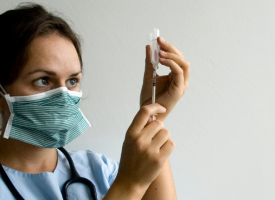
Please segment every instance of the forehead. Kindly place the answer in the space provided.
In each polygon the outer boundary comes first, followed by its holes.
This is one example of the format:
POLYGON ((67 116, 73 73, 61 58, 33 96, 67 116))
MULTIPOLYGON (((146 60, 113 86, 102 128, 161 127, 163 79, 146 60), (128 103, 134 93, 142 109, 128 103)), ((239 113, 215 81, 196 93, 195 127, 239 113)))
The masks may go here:
POLYGON ((55 71, 56 73, 60 72, 61 73, 72 73, 72 71, 80 71, 81 69, 79 58, 76 50, 72 42, 66 38, 63 37, 57 34, 53 34, 45 36, 39 36, 33 40, 30 46, 29 56, 29 60, 21 73, 27 73, 37 68, 47 70, 55 71))

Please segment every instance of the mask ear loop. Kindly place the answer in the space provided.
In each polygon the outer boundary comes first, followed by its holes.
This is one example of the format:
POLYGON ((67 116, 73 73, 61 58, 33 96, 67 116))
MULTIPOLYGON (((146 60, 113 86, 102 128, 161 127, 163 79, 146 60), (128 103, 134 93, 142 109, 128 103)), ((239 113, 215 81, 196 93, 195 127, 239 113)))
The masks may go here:
MULTIPOLYGON (((6 99, 8 105, 11 113, 10 112, 10 117, 6 126, 6 130, 4 132, 4 138, 8 139, 9 137, 11 127, 10 123, 11 125, 11 122, 13 119, 14 114, 13 113, 12 105, 9 104, 11 104, 8 100, 10 97, 9 93, 8 95, 7 93, 1 84, 0 83, 0 87, 3 92, 0 91, 0 95, 2 95, 2 97, 6 99)), ((2 121, 1 122, 0 130, 1 131, 2 131, 2 121)), ((2 115, 0 119, 3 120, 2 119, 2 115)), ((0 136, 1 134, 1 132, 0 132, 0 136)))
MULTIPOLYGON (((0 112, 0 134, 1 136, 2 126, 2 112, 0 112)), ((5 92, 3 93, 1 92, 0 90, 0 95, 4 98, 4 93, 5 93, 5 94, 7 94, 5 90, 4 89, 0 83, 0 87, 3 92, 5 92)))
POLYGON ((0 93, 4 98, 5 94, 7 94, 7 93, 4 88, 3 88, 1 84, 0 83, 0 87, 4 93, 3 94, 0 90, 0 93))

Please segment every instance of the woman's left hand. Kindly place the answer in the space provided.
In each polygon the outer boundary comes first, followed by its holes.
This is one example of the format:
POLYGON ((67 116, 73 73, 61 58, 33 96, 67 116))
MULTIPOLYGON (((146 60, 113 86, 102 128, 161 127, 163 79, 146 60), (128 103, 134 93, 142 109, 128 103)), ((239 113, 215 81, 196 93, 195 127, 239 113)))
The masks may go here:
MULTIPOLYGON (((157 41, 160 46, 160 50, 159 57, 160 55, 159 63, 166 66, 170 68, 171 70, 170 74, 165 76, 157 76, 156 89, 156 103, 158 103, 166 108, 166 113, 160 114, 157 117, 158 120, 164 121, 165 119, 188 88, 188 81, 190 73, 190 63, 184 59, 183 53, 172 45, 172 44, 160 37, 158 37, 157 41)), ((154 69, 151 62, 150 51, 150 45, 146 45, 146 60, 144 77, 142 89, 140 97, 140 106, 151 104, 152 98, 152 85, 153 73, 154 69)))

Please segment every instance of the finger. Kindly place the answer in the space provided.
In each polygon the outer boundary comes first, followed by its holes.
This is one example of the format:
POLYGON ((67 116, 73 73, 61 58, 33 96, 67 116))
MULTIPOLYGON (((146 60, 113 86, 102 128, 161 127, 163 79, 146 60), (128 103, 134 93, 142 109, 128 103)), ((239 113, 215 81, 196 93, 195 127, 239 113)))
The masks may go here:
POLYGON ((143 129, 142 134, 145 137, 150 139, 150 142, 156 135, 156 134, 164 128, 164 124, 163 122, 159 120, 156 120, 152 122, 143 129))
MULTIPOLYGON (((178 50, 180 54, 180 58, 181 56, 184 60, 184 56, 182 51, 178 50)), ((167 52, 166 51, 164 48, 160 48, 160 52, 161 51, 167 52)), ((176 55, 178 55, 177 53, 176 55)))
POLYGON ((182 68, 174 61, 170 59, 160 58, 160 63, 163 65, 170 67, 170 68, 173 73, 173 81, 175 86, 179 88, 182 88, 184 85, 184 73, 182 68))
POLYGON ((151 104, 141 107, 141 108, 134 118, 132 123, 129 128, 131 132, 138 134, 140 134, 140 133, 144 128, 145 127, 149 117, 155 114, 160 113, 164 113, 166 112, 166 108, 157 103, 153 104, 151 104))
POLYGON ((187 83, 190 75, 190 63, 181 56, 179 56, 173 53, 169 53, 164 51, 160 51, 160 58, 170 59, 172 60, 179 65, 179 67, 183 69, 184 73, 184 83, 187 83))
POLYGON ((145 65, 144 80, 146 80, 150 78, 152 78, 154 69, 151 62, 151 58, 150 45, 147 45, 146 48, 146 54, 145 65))
POLYGON ((168 139, 160 149, 160 153, 161 153, 163 157, 169 157, 170 155, 173 151, 175 147, 175 143, 171 140, 169 138, 169 141, 168 139))
POLYGON ((165 40, 161 37, 158 37, 157 40, 160 47, 160 49, 162 49, 168 52, 176 54, 180 56, 182 56, 181 52, 169 42, 165 40))
POLYGON ((165 142, 169 140, 170 136, 170 134, 169 130, 165 129, 161 129, 156 135, 155 133, 154 139, 153 137, 152 142, 153 146, 157 146, 159 150, 162 146, 163 146, 165 142))

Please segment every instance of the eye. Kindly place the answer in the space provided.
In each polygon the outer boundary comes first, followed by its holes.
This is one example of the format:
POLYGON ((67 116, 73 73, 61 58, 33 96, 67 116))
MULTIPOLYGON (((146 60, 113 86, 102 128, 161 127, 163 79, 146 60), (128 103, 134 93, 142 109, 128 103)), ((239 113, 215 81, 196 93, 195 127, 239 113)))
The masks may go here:
POLYGON ((34 82, 37 86, 44 86, 48 85, 48 80, 45 78, 41 78, 37 80, 34 82))
POLYGON ((78 81, 77 79, 73 78, 74 79, 70 79, 67 81, 67 85, 70 87, 75 87, 77 85, 78 81))

